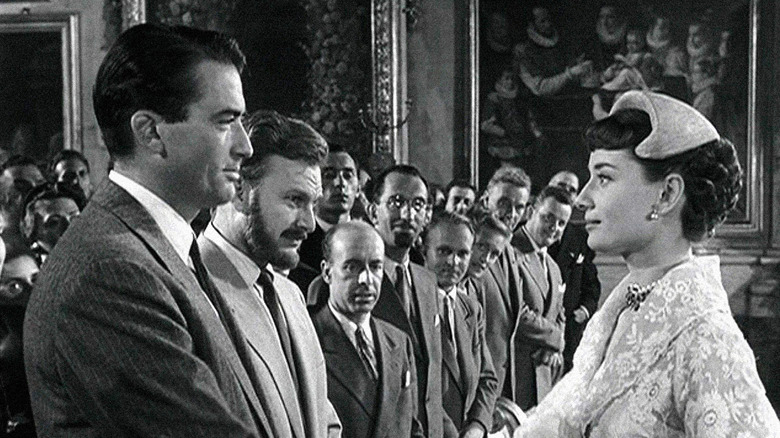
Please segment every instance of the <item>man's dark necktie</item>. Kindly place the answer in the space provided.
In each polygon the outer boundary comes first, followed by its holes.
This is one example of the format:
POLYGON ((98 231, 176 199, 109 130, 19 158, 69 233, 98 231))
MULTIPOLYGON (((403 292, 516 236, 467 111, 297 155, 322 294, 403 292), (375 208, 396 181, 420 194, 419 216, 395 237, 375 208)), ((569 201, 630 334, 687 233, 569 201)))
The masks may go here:
POLYGON ((237 341, 235 334, 227 322, 225 312, 227 312, 218 296, 214 287, 209 278, 208 272, 202 260, 197 242, 197 240, 193 240, 189 253, 190 258, 195 272, 196 278, 201 288, 216 311, 220 320, 234 343, 234 345, 237 341))
POLYGON ((291 340, 288 326, 279 303, 276 291, 273 285, 271 275, 266 269, 262 269, 258 281, 263 291, 262 296, 276 327, 278 336, 291 373, 292 378, 297 390, 299 389, 299 384, 294 357, 292 351, 291 340))
POLYGON ((413 319, 411 293, 405 273, 405 269, 401 264, 396 267, 396 290, 401 302, 403 308, 407 316, 411 320, 413 319))
POLYGON ((376 359, 374 354, 371 350, 366 340, 365 334, 360 326, 358 326, 355 332, 355 336, 358 353, 365 367, 374 380, 378 380, 378 373, 376 365, 376 359))
POLYGON ((452 309, 449 297, 445 296, 443 299, 443 312, 441 316, 441 326, 442 352, 443 358, 456 369, 452 371, 460 378, 460 374, 457 358, 457 349, 453 335, 453 328, 450 322, 449 316, 452 309))

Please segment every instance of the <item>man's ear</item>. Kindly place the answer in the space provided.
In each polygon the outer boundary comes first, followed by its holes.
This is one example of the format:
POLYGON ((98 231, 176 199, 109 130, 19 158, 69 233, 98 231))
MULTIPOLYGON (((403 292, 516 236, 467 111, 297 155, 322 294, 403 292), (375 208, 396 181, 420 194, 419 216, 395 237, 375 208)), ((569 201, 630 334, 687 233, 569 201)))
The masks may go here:
POLYGON ((158 114, 149 110, 138 110, 130 118, 131 128, 136 144, 140 145, 153 154, 158 155, 164 158, 168 155, 159 131, 163 118, 158 114))
POLYGON ((676 173, 671 173, 665 177, 663 185, 663 190, 660 195, 657 205, 659 215, 664 215, 674 210, 681 202, 684 197, 684 191, 685 185, 682 176, 676 173))
POLYGON ((322 260, 321 263, 322 276, 323 280, 326 284, 331 284, 331 276, 332 274, 330 265, 328 261, 326 260, 322 260))
POLYGON ((372 202, 370 202, 367 207, 367 215, 371 223, 375 228, 378 227, 378 213, 377 209, 378 207, 376 203, 372 202))

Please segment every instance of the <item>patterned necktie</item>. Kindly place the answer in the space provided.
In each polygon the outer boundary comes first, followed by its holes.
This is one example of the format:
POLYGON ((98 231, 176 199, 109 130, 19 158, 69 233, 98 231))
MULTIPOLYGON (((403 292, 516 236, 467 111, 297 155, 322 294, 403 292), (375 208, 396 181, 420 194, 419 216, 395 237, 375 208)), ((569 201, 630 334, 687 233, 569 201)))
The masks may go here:
POLYGON ((401 301, 402 306, 407 316, 412 320, 412 310, 409 286, 407 277, 406 276, 406 271, 403 266, 399 264, 396 267, 396 291, 401 301))
POLYGON ((360 326, 356 327, 355 336, 358 353, 365 367, 374 380, 378 380, 378 373, 376 365, 376 359, 374 354, 367 342, 365 333, 360 326))
POLYGON ((258 281, 263 291, 262 296, 276 327, 278 336, 294 383, 297 389, 299 389, 299 384, 294 357, 292 353, 291 340, 288 326, 279 304, 276 291, 272 281, 271 275, 266 269, 262 269, 258 281))

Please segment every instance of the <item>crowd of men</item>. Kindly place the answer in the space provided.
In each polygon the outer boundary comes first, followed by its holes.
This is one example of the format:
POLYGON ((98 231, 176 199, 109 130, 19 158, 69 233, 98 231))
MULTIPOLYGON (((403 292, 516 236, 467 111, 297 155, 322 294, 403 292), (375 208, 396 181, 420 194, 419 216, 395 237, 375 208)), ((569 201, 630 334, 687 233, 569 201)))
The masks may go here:
POLYGON ((373 436, 482 437, 498 426, 493 424, 496 401, 503 396, 525 410, 537 404, 568 369, 586 322, 596 309, 600 288, 584 228, 571 222, 579 183, 573 172, 560 172, 531 200, 531 180, 520 167, 500 167, 480 194, 468 181, 454 181, 446 187, 446 201, 437 205, 427 179, 412 165, 390 165, 367 184, 359 183, 360 167, 345 146, 330 144, 306 123, 268 110, 246 114, 241 80, 244 58, 234 40, 216 32, 140 24, 121 35, 101 65, 93 94, 95 112, 114 167, 95 190, 89 180, 89 164, 78 153, 66 151, 50 165, 53 183, 46 184, 34 162, 10 160, 3 169, 15 186, 35 186, 16 204, 22 218, 8 218, 3 239, 11 249, 2 272, 3 316, 12 319, 29 390, 20 392, 20 404, 32 408, 6 419, 9 432, 22 436, 39 436, 368 437, 373 436), (197 235, 190 223, 205 209, 211 218, 197 235))

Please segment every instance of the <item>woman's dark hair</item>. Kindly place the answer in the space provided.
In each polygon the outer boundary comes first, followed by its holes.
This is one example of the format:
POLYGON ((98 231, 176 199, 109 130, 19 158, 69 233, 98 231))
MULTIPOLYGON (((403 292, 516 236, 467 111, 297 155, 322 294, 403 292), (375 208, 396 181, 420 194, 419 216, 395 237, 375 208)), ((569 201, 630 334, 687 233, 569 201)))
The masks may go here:
POLYGON ((702 145, 686 152, 661 160, 644 159, 636 156, 635 149, 650 133, 652 129, 649 115, 644 111, 633 109, 623 109, 602 120, 593 123, 586 131, 584 136, 585 142, 591 151, 600 149, 609 150, 617 150, 630 149, 643 167, 645 175, 650 181, 659 181, 673 172, 682 176, 685 188, 686 201, 681 214, 683 234, 689 241, 698 242, 714 232, 715 227, 724 221, 729 213, 735 206, 742 187, 742 171, 733 145, 729 140, 722 138, 702 145))

